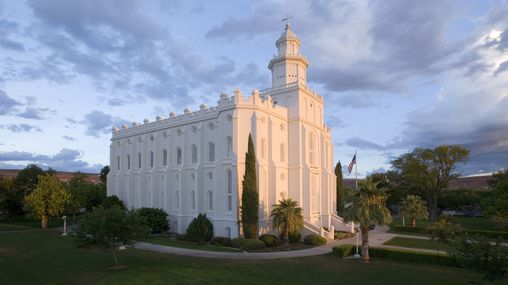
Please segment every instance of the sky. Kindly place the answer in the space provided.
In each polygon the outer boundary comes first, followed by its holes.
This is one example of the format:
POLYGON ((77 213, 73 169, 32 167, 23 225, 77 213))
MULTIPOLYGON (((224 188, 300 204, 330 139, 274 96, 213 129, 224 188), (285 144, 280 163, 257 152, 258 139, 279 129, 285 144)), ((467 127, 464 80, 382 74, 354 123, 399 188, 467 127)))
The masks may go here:
POLYGON ((170 112, 183 113, 185 107, 196 111, 201 103, 215 106, 221 92, 231 93, 239 87, 245 95, 253 90, 270 87, 269 61, 276 52, 275 42, 285 28, 281 18, 292 15, 291 26, 302 42, 301 53, 309 59, 308 86, 325 98, 325 121, 333 129, 334 159, 347 166, 356 150, 359 176, 390 170, 390 160, 417 147, 433 148, 445 144, 459 144, 471 150, 470 161, 457 167, 464 176, 508 169, 508 1, 481 0, 475 1, 366 1, 305 1, 178 1, 104 0, 70 1, 65 0, 25 1, 0 0, 0 168, 22 168, 30 162, 64 171, 98 172, 108 161, 112 126, 169 116, 170 112))

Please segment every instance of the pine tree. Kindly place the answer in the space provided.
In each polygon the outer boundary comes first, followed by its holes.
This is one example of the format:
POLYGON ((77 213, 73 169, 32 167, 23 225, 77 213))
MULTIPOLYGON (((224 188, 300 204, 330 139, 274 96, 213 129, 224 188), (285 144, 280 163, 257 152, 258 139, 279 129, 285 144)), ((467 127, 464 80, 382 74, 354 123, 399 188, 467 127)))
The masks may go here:
POLYGON ((245 238, 256 238, 258 227, 258 214, 259 202, 256 177, 256 159, 253 141, 251 134, 249 134, 248 145, 248 150, 246 154, 245 168, 245 172, 242 184, 243 191, 242 196, 241 219, 245 238))
POLYGON ((336 165, 335 169, 336 181, 336 209, 338 214, 341 214, 343 210, 344 206, 343 207, 344 201, 344 190, 343 179, 342 166, 340 160, 336 165))

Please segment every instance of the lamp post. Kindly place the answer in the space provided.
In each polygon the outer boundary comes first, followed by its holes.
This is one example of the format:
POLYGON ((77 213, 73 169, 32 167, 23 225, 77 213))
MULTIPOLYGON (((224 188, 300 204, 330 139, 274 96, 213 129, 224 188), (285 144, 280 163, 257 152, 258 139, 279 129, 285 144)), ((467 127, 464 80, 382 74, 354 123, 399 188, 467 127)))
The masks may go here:
POLYGON ((359 249, 359 228, 355 228, 356 234, 356 252, 353 257, 356 258, 360 258, 359 249))
POLYGON ((62 236, 67 236, 67 232, 66 219, 68 217, 64 216, 62 218, 64 222, 64 226, 62 236))

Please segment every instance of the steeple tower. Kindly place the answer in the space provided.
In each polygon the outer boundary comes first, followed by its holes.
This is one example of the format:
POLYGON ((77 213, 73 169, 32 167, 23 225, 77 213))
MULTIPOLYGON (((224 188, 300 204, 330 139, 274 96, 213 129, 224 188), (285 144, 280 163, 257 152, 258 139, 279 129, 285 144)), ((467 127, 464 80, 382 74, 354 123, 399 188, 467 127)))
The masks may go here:
POLYGON ((306 86, 306 70, 308 66, 308 62, 306 58, 300 55, 300 41, 296 35, 291 29, 289 22, 286 25, 285 30, 276 42, 276 46, 278 50, 278 55, 271 60, 268 66, 272 73, 272 87, 280 86, 298 81, 298 82, 306 86))

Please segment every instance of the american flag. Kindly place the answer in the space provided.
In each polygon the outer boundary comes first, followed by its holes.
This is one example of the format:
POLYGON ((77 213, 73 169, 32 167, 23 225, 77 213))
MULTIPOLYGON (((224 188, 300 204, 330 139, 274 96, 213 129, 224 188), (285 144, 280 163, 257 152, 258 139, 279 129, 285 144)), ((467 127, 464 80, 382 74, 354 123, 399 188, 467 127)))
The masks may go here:
POLYGON ((351 173, 351 172, 353 168, 353 167, 356 163, 356 152, 355 155, 354 155, 352 160, 348 166, 348 169, 350 175, 351 173))

